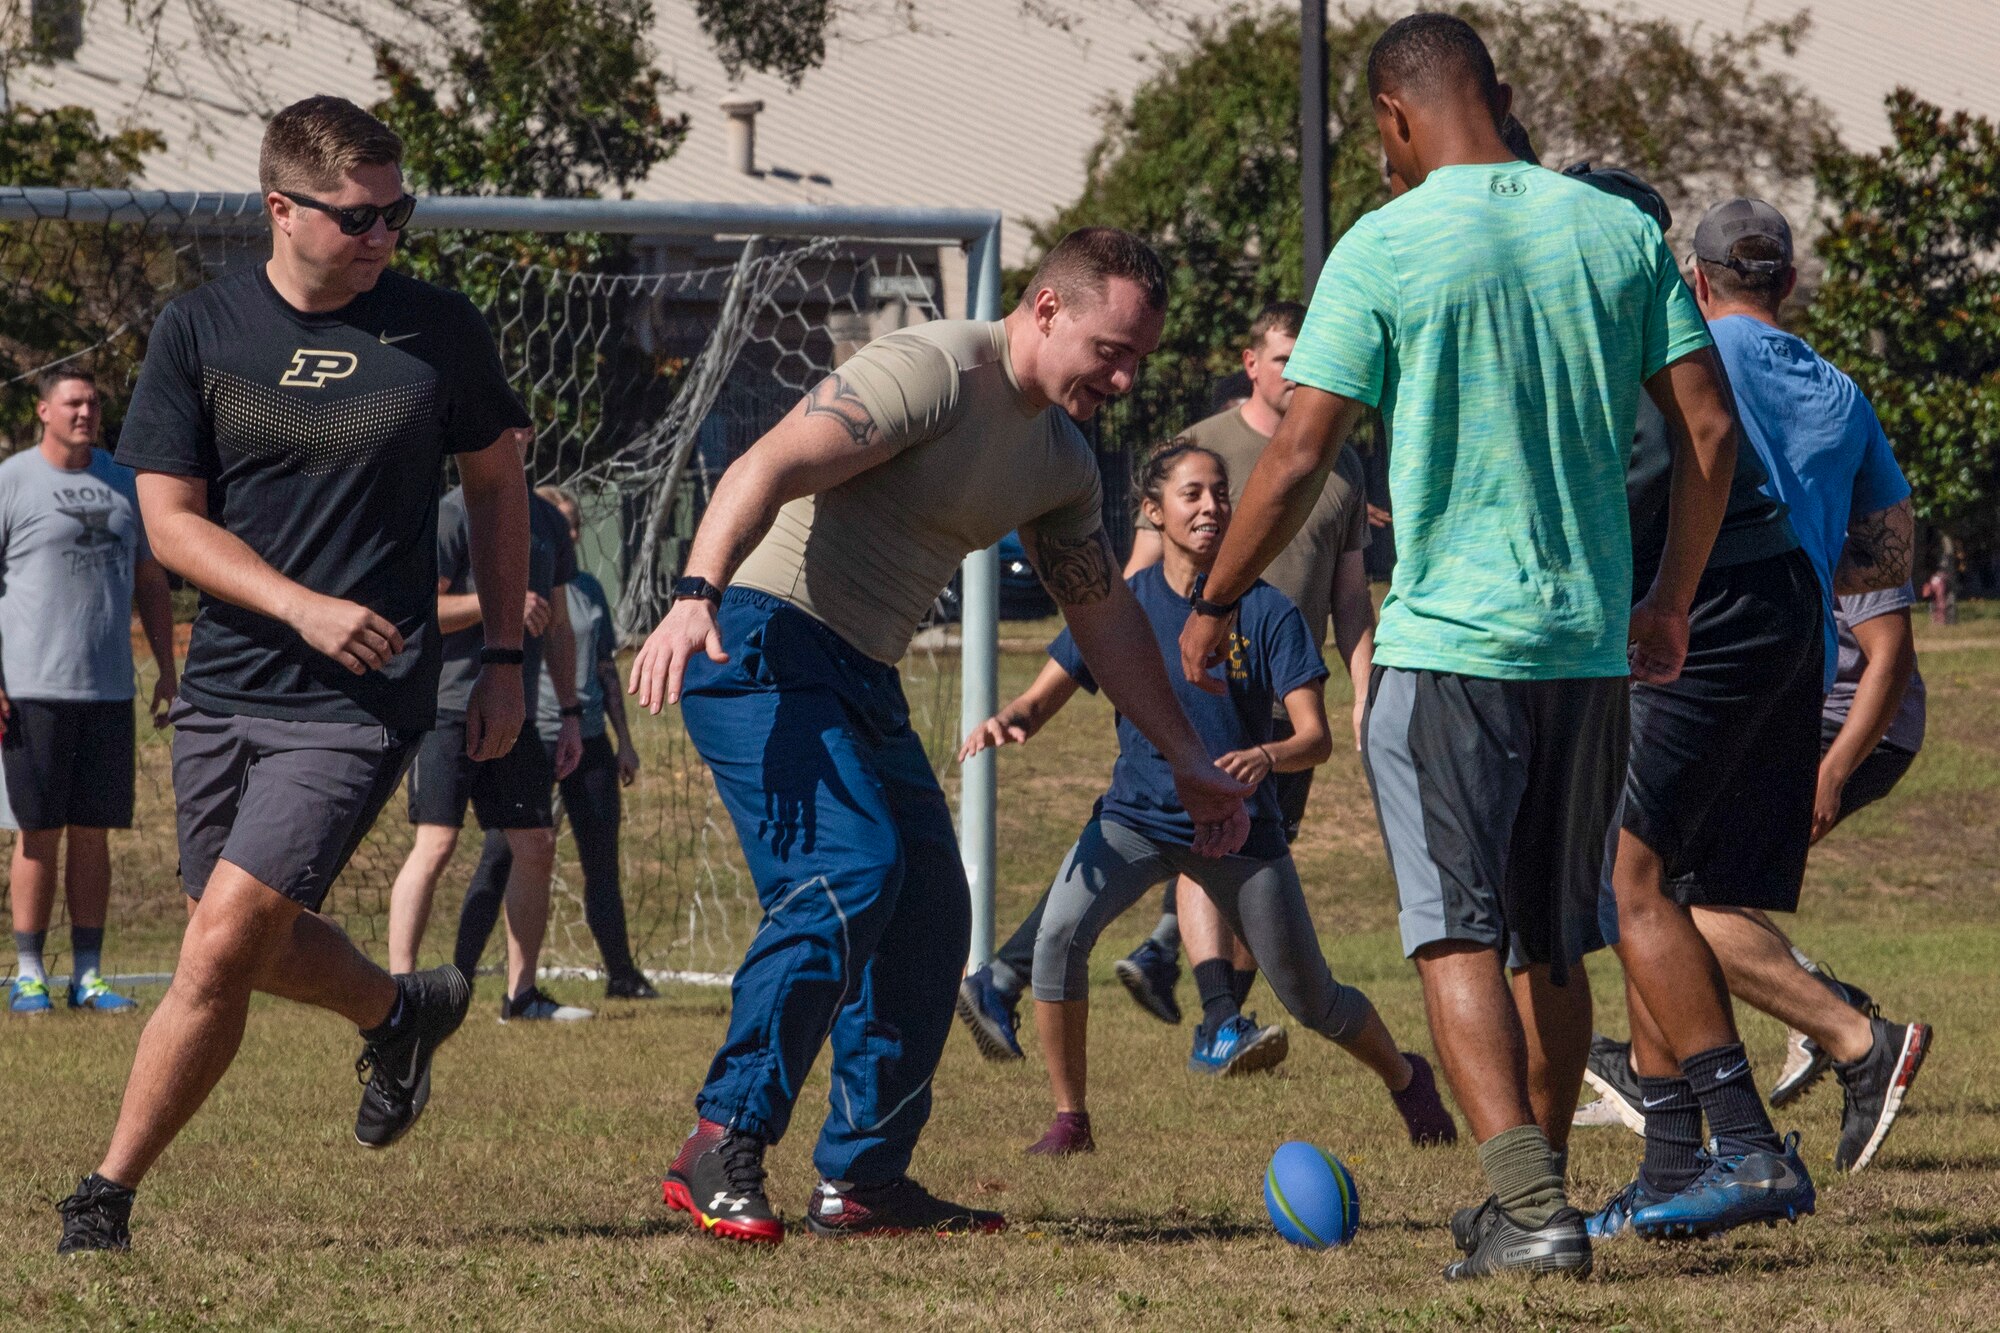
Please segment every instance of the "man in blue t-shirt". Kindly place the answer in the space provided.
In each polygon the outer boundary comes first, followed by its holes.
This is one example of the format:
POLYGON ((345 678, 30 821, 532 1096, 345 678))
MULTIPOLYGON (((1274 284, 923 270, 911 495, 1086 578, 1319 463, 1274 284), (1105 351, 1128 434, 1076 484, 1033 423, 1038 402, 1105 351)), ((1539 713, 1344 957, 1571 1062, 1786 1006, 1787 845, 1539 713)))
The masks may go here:
MULTIPOLYGON (((1796 284, 1791 231, 1782 213, 1765 202, 1738 198, 1711 207, 1695 232, 1694 292, 1728 373, 1743 434, 1765 464, 1766 491, 1787 506, 1793 528, 1816 576, 1822 607, 1824 658, 1820 695, 1834 685, 1839 658, 1835 598, 1905 586, 1910 575, 1913 526, 1909 489, 1872 407, 1851 379, 1778 324, 1781 306, 1796 284)), ((1823 986, 1799 966, 1782 932, 1755 908, 1796 906, 1791 903, 1726 898, 1695 905, 1695 921, 1721 961, 1733 992, 1809 1034, 1832 1063, 1846 1096, 1835 1166, 1857 1171, 1871 1160, 1888 1133, 1927 1051, 1931 1030, 1924 1023, 1893 1023, 1849 1005, 1851 987, 1823 986)), ((1821 1058, 1816 1069, 1793 1062, 1770 1096, 1780 1106, 1801 1094, 1827 1062, 1821 1058)), ((1816 752, 1789 761, 1818 780, 1816 752)), ((1798 829, 1801 852, 1809 833, 1798 829)))

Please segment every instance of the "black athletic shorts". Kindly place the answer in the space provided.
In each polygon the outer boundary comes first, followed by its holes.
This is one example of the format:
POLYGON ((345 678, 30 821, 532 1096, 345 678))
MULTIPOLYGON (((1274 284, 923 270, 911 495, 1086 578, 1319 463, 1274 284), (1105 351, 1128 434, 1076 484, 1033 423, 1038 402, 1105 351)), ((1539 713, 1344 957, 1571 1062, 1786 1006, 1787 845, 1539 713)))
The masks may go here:
POLYGON ((392 730, 379 724, 268 718, 211 713, 180 700, 170 713, 181 881, 188 896, 199 900, 219 860, 226 860, 309 910, 315 911, 399 784, 421 733, 392 730))
POLYGON ((1806 862, 1817 782, 1824 651, 1820 591, 1805 554, 1796 552, 1704 573, 1690 615, 1690 648, 1680 677, 1668 687, 1634 684, 1631 693, 1631 755, 1622 825, 1660 856, 1665 865, 1668 893, 1680 903, 1793 911, 1797 904, 1806 862))
POLYGON ((1586 950, 1600 945, 1598 903, 1607 833, 1614 819, 1626 762, 1627 680, 1621 677, 1528 681, 1491 679, 1377 665, 1372 673, 1362 752, 1399 895, 1401 939, 1407 956, 1439 941, 1465 941, 1500 948, 1513 968, 1547 963, 1558 981, 1586 950))
MULTIPOLYGON (((1916 758, 1916 753, 1883 743, 1879 743, 1854 770, 1843 789, 1835 826, 1857 811, 1887 796, 1907 772, 1916 758)), ((1841 730, 1841 724, 1822 718, 1821 751, 1822 757, 1841 730)))
POLYGON ((0 770, 4 770, 7 800, 17 829, 33 831, 75 827, 128 829, 132 825, 135 785, 135 718, 133 701, 72 701, 13 699, 0 746, 0 770))
MULTIPOLYGON (((1315 769, 1310 768, 1295 772, 1273 772, 1266 779, 1276 797, 1287 843, 1296 843, 1307 808, 1315 769)), ((1295 734, 1288 718, 1274 719, 1273 743, 1289 739, 1295 734)))
POLYGON ((409 776, 409 815, 412 823, 462 827, 469 801, 480 828, 490 830, 552 828, 555 775, 552 756, 529 720, 509 752, 491 761, 476 762, 467 757, 465 720, 440 718, 436 727, 424 736, 409 776))

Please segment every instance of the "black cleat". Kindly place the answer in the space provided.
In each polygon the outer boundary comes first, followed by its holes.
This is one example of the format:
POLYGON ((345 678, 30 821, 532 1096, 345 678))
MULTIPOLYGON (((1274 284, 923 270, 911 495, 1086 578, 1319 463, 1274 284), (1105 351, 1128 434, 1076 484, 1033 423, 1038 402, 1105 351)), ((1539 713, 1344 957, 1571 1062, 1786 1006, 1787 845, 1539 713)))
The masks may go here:
POLYGON ((605 994, 607 999, 639 1000, 654 1000, 659 998, 659 992, 643 974, 635 972, 629 975, 612 977, 606 981, 605 994))
MULTIPOLYGON (((1788 1029, 1787 1056, 1779 1077, 1767 1096, 1772 1107, 1781 1108, 1789 1105, 1810 1091, 1833 1064, 1832 1057, 1803 1032, 1788 1029)), ((1836 979, 1823 964, 1815 964, 1807 970, 1843 1002, 1871 1019, 1880 1018, 1879 1008, 1870 995, 1859 987, 1836 979)))
POLYGON ((1637 1075, 1632 1066, 1630 1042, 1617 1042, 1599 1034, 1593 1034, 1584 1077, 1622 1122, 1635 1133, 1643 1135, 1645 1131, 1643 1099, 1637 1075))
POLYGON ((940 1200, 905 1175, 883 1184, 866 1186, 822 1180, 816 1188, 808 1210, 808 1228, 817 1236, 995 1233, 1005 1229, 1004 1217, 999 1213, 940 1200))
POLYGON ((680 1149, 663 1182, 663 1201, 671 1208, 691 1214, 705 1234, 741 1242, 779 1244, 784 1238, 784 1223, 770 1206, 764 1187, 766 1173, 763 1166, 765 1143, 753 1135, 731 1131, 722 1124, 702 1119, 680 1149))
POLYGON ((1931 1039, 1931 1028, 1919 1022, 1900 1026, 1875 1017, 1871 1022, 1875 1040, 1868 1055, 1853 1065, 1834 1065, 1845 1096, 1841 1133, 1834 1160, 1837 1169, 1854 1173, 1866 1167, 1883 1144, 1901 1109, 1905 1097, 1926 1056, 1931 1039))
POLYGON ((102 1251, 124 1251, 130 1248, 129 1219, 135 1196, 134 1191, 115 1184, 93 1173, 81 1179, 76 1191, 56 1206, 64 1222, 57 1254, 64 1255, 102 1251))
POLYGON ((472 994, 470 984, 457 968, 450 965, 395 977, 400 992, 401 1020, 389 1034, 368 1040, 354 1066, 364 1088, 355 1126, 356 1141, 364 1147, 378 1150, 393 1145, 416 1123, 426 1106, 431 1090, 431 1063, 438 1047, 458 1029, 468 1012, 472 994))
POLYGON ((1592 1269, 1592 1254, 1583 1214, 1571 1207, 1560 1208, 1541 1228, 1529 1229, 1491 1200, 1476 1210, 1463 1211, 1453 1219, 1454 1240, 1459 1240, 1460 1218, 1468 1218, 1464 1229, 1473 1246, 1464 1257, 1446 1266, 1442 1275, 1449 1281, 1462 1281, 1510 1272, 1583 1278, 1592 1269))

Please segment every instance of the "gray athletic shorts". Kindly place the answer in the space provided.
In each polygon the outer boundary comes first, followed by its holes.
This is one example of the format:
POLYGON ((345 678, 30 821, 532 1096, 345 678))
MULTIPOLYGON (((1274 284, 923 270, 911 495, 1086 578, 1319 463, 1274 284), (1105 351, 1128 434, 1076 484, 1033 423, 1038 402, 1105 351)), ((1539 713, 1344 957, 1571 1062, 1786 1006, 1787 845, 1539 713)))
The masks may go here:
POLYGON ((1229 926, 1249 947, 1281 1003, 1297 1021, 1335 1041, 1345 1041, 1357 1033, 1372 1009, 1362 992, 1335 981, 1324 958, 1290 854, 1269 860, 1240 856, 1201 858, 1184 846, 1162 841, 1111 820, 1094 819, 1083 831, 1050 889, 1036 941, 1032 978, 1035 998, 1040 1001, 1074 1001, 1088 997, 1088 957, 1103 928, 1163 879, 1184 874, 1204 888, 1229 926))
POLYGON ((173 707, 173 776, 176 799, 181 879, 187 896, 199 899, 219 860, 225 860, 314 912, 400 782, 421 733, 393 731, 378 724, 280 719, 210 713, 181 700, 173 707))
POLYGON ((1605 943, 1599 912, 1608 835, 1615 825, 1627 762, 1627 679, 1620 677, 1515 682, 1377 665, 1372 674, 1362 754, 1399 895, 1401 938, 1407 956, 1438 941, 1463 941, 1505 949, 1510 967, 1548 964, 1559 980, 1584 953, 1605 943))

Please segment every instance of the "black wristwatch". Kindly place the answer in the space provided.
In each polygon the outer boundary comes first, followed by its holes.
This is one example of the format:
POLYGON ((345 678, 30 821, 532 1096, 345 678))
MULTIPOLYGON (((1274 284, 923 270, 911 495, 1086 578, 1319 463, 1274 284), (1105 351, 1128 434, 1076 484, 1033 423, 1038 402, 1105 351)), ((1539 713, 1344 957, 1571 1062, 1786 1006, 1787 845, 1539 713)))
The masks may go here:
POLYGON ((1241 601, 1240 597, 1225 604, 1211 602, 1205 599, 1203 595, 1207 580, 1207 572, 1197 574, 1191 589, 1190 602, 1192 610, 1199 615, 1215 618, 1227 617, 1236 611, 1241 601))
POLYGON ((688 576, 676 580, 672 586, 671 601, 677 601, 696 598, 708 601, 713 606, 719 606, 723 591, 700 576, 688 576))
POLYGON ((480 649, 478 660, 481 665, 510 665, 519 666, 525 663, 524 649, 487 646, 480 649))

